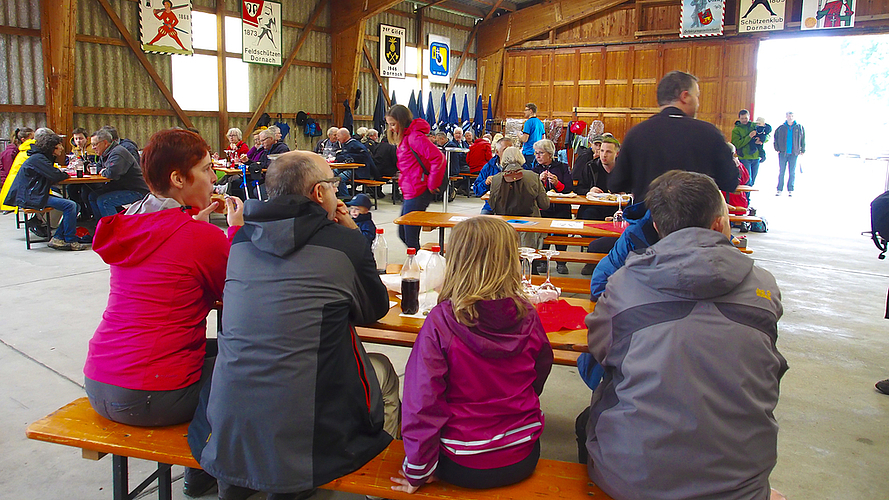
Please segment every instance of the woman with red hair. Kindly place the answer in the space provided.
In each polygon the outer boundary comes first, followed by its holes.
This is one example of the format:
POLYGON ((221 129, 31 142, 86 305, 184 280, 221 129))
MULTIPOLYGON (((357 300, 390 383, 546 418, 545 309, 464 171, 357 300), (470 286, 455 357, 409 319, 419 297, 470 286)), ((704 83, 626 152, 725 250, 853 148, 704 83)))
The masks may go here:
POLYGON ((84 371, 86 391, 94 410, 111 420, 136 426, 163 426, 186 422, 192 419, 202 384, 212 370, 215 347, 206 340, 206 317, 216 301, 221 299, 231 238, 243 222, 243 203, 237 198, 227 197, 229 235, 208 222, 210 213, 218 208, 219 202, 210 202, 216 177, 211 164, 208 145, 199 135, 183 129, 170 129, 154 133, 142 154, 142 169, 151 192, 124 212, 99 221, 92 247, 111 267, 109 299, 102 320, 90 342, 84 371))

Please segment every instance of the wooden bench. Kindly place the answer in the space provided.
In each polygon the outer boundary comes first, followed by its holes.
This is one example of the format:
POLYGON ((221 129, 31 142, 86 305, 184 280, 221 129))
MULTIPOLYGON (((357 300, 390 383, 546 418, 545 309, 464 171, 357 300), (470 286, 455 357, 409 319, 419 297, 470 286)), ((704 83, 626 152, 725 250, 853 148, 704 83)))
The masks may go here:
MULTIPOLYGON (((356 185, 362 185, 362 191, 366 194, 368 194, 367 189, 370 188, 374 188, 374 190, 378 187, 388 184, 386 181, 379 181, 368 179, 355 179, 354 181, 356 185)), ((377 196, 375 191, 374 194, 370 196, 373 200, 374 205, 374 209, 377 209, 377 196)))
POLYGON ((460 173, 459 175, 466 183, 466 187, 467 197, 470 198, 473 196, 472 185, 477 178, 478 178, 478 174, 466 173, 460 173))
POLYGON ((15 215, 16 219, 16 229, 24 227, 24 231, 26 243, 26 249, 30 250, 32 241, 29 230, 27 222, 28 218, 27 215, 38 214, 45 214, 41 219, 48 235, 46 238, 35 240, 32 242, 48 242, 52 237, 52 231, 49 214, 53 209, 49 207, 41 209, 18 208, 15 215))
MULTIPOLYGON (((568 278, 555 276, 552 272, 550 280, 552 284, 561 289, 562 293, 567 293, 584 294, 589 295, 591 283, 589 278, 568 278)), ((532 275, 531 280, 532 284, 539 285, 544 282, 546 277, 545 273, 542 275, 532 275)))
MULTIPOLYGON (((188 424, 156 428, 140 428, 112 422, 98 415, 90 406, 87 398, 80 398, 28 426, 26 433, 28 438, 79 448, 84 458, 98 460, 106 454, 113 454, 113 499, 119 500, 136 498, 151 482, 158 481, 158 498, 164 500, 172 499, 171 465, 199 467, 190 452, 186 436, 188 424), (150 476, 132 491, 128 491, 127 458, 137 458, 158 463, 158 470, 150 476)), ((584 499, 592 498, 606 500, 611 498, 589 480, 586 465, 545 459, 540 459, 533 475, 519 484, 486 490, 470 490, 439 482, 426 485, 413 494, 402 493, 390 489, 393 484, 389 478, 397 476, 404 459, 402 441, 393 441, 388 448, 358 470, 325 485, 320 488, 357 494, 378 496, 395 500, 436 499, 522 500, 531 498, 584 499)))
POLYGON ((393 205, 396 204, 396 197, 400 194, 398 184, 397 178, 388 176, 384 176, 380 178, 382 179, 391 185, 391 191, 392 201, 393 205))
POLYGON ((555 235, 551 235, 544 238, 543 243, 546 244, 560 245, 575 246, 579 246, 584 249, 596 238, 586 237, 563 236, 555 235))

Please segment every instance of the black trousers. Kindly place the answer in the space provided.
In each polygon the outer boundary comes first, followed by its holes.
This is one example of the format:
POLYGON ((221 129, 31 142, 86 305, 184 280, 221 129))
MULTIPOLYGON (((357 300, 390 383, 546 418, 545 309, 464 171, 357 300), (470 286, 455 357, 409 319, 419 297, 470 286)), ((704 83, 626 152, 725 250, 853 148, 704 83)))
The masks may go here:
POLYGON ((454 462, 445 455, 440 453, 439 462, 435 475, 441 480, 457 486, 473 489, 485 489, 499 487, 517 483, 525 479, 531 475, 536 467, 540 454, 540 445, 539 440, 535 444, 533 450, 526 458, 515 464, 491 469, 475 469, 462 466, 454 462))

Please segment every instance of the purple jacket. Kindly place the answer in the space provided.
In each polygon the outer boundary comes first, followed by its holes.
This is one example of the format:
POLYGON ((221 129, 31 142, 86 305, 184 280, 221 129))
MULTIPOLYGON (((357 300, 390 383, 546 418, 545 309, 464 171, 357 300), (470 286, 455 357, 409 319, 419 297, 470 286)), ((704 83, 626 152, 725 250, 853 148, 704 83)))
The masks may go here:
POLYGON ((15 158, 19 151, 19 147, 14 145, 13 143, 9 143, 7 147, 0 155, 0 186, 2 186, 6 178, 9 173, 15 158))
POLYGON ((248 150, 246 154, 249 162, 257 162, 259 161, 264 150, 262 147, 257 148, 255 145, 248 150))
POLYGON ((478 325, 470 328, 457 322, 450 301, 441 302, 428 315, 419 333, 406 366, 402 415, 402 434, 406 456, 402 469, 412 486, 423 485, 435 472, 441 452, 457 463, 469 468, 488 469, 515 464, 529 455, 544 426, 544 416, 540 409, 539 395, 552 366, 553 352, 536 310, 529 304, 526 316, 518 320, 515 302, 511 298, 477 302, 478 325))
POLYGON ((403 132, 403 138, 396 151, 397 159, 397 165, 400 175, 398 182, 405 199, 412 199, 423 194, 427 189, 431 191, 440 187, 445 171, 445 160, 440 150, 426 136, 430 130, 429 124, 424 119, 414 119, 407 129, 403 132), (430 175, 426 175, 411 150, 412 148, 422 160, 430 175))

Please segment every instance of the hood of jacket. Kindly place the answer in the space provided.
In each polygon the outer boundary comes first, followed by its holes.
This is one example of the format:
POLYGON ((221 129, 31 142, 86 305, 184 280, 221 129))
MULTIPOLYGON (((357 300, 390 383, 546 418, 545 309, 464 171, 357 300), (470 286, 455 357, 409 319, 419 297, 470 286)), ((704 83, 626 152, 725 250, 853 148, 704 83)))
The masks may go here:
POLYGON ((94 237, 92 247, 108 265, 131 266, 138 265, 165 243, 176 231, 193 220, 192 216, 188 213, 174 200, 167 198, 159 198, 150 193, 143 201, 133 205, 124 213, 100 219, 94 237))
POLYGON ((245 224, 239 232, 239 236, 250 240, 261 251, 280 257, 284 257, 303 247, 313 235, 326 225, 334 224, 322 206, 304 196, 298 195, 279 196, 271 201, 246 200, 244 212, 245 224))
POLYGON ((643 201, 640 201, 631 205, 626 206, 623 211, 623 215, 625 220, 630 221, 636 221, 642 219, 646 214, 648 210, 643 201))
POLYGON ((403 137, 409 135, 415 131, 423 134, 424 135, 428 135, 431 129, 429 124, 425 119, 415 118, 411 123, 406 130, 402 134, 403 137))
POLYGON ((25 141, 17 148, 21 152, 28 152, 31 150, 31 146, 36 143, 36 139, 29 139, 25 141))
MULTIPOLYGON (((451 301, 442 302, 448 313, 442 315, 448 329, 465 343, 468 347, 481 356, 491 358, 503 358, 512 356, 522 351, 525 347, 529 338, 528 334, 535 316, 527 313, 523 318, 517 318, 517 308, 515 302, 512 298, 479 301, 475 305, 479 317, 475 326, 470 327, 458 322, 453 312, 451 301)), ((527 302, 526 307, 530 311, 534 308, 531 304, 527 302)))
POLYGON ((682 299, 697 300, 705 300, 724 295, 737 287, 753 269, 753 261, 733 247, 726 236, 711 229, 697 228, 686 228, 672 233, 646 249, 643 253, 629 256, 626 262, 626 272, 631 274, 633 278, 664 294, 682 299))

